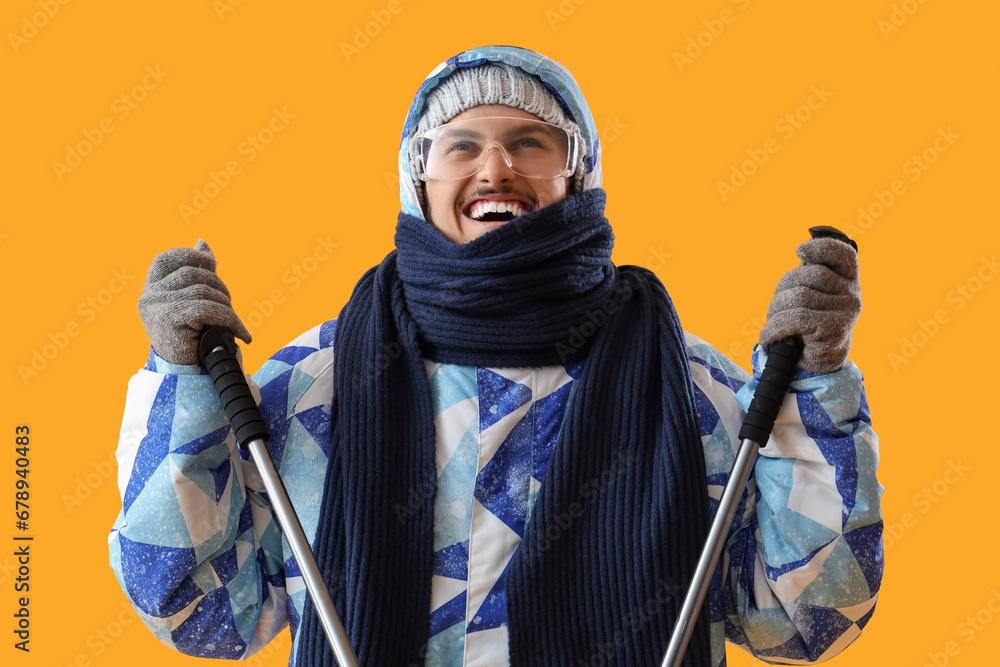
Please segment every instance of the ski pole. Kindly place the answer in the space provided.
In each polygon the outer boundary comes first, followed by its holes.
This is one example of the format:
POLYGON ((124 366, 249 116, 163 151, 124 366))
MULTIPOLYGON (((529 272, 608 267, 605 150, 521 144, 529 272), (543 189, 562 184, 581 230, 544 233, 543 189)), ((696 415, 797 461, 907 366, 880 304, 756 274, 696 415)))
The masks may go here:
POLYGON ((357 667, 357 661, 300 523, 266 445, 269 438, 268 430, 236 358, 236 346, 233 334, 228 328, 215 326, 207 329, 201 336, 199 350, 200 358, 212 379, 236 438, 241 447, 249 451, 257 467, 281 529, 291 548, 319 617, 325 634, 338 664, 342 667, 357 667))
MULTIPOLYGON (((707 593, 713 573, 722 551, 730 525, 760 448, 768 440, 776 418, 803 349, 803 342, 795 337, 782 340, 770 345, 768 357, 738 436, 741 442, 738 452, 676 623, 661 667, 680 667, 699 613, 707 593)), ((833 227, 822 226, 810 228, 811 238, 832 238, 847 243, 857 250, 855 242, 833 227)))

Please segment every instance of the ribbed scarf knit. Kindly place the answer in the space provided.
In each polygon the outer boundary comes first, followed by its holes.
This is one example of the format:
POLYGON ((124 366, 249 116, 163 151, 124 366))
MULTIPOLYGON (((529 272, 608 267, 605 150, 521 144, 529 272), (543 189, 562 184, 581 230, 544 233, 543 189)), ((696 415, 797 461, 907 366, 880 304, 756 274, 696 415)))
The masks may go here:
MULTIPOLYGON (((605 193, 595 188, 522 217, 467 244, 454 244, 424 220, 400 214, 394 251, 360 280, 339 318, 334 344, 335 371, 330 458, 314 552, 361 665, 383 667, 423 665, 429 640, 436 468, 434 409, 424 358, 444 363, 491 367, 539 367, 586 357, 525 534, 507 569, 506 590, 510 664, 516 666, 659 665, 709 525, 704 461, 682 331, 671 302, 659 279, 645 269, 611 264, 613 236, 604 212, 605 193)), ((296 663, 326 667, 335 664, 311 601, 306 601, 296 663)), ((711 664, 707 613, 702 613, 684 664, 693 667, 711 664)))

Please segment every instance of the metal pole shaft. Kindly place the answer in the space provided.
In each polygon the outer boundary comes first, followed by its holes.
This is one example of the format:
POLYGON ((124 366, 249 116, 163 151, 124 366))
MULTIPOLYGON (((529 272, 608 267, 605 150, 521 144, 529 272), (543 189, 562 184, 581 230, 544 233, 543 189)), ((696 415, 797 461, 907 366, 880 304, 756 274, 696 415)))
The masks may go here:
MULTIPOLYGON (((689 642, 697 616, 709 588, 712 575, 724 546, 728 531, 760 446, 767 443, 804 346, 800 338, 793 336, 774 343, 770 347, 769 358, 762 372, 739 434, 741 444, 695 572, 673 631, 666 655, 660 667, 680 667, 689 642)), ((857 243, 833 227, 820 226, 808 229, 812 238, 832 238, 848 244, 857 252, 857 243)))
POLYGON ((267 447, 270 434, 236 357, 237 349, 232 331, 222 326, 213 326, 202 332, 199 344, 199 356, 213 382, 236 439, 241 447, 249 451, 260 475, 282 532, 288 542, 321 622, 322 627, 337 662, 341 667, 357 667, 357 661, 316 562, 297 515, 267 447))
POLYGON ((668 650, 660 667, 680 667, 696 621, 711 582, 711 578, 725 543, 725 539, 756 458, 760 445, 747 437, 742 440, 730 477, 725 487, 707 539, 700 556, 693 578, 674 628, 668 650))
POLYGON ((324 631, 338 664, 342 667, 357 667, 357 661, 344 628, 341 623, 298 518, 291 504, 289 496, 263 440, 255 439, 245 445, 250 452, 259 472, 282 531, 288 542, 303 577, 307 589, 313 601, 324 631))

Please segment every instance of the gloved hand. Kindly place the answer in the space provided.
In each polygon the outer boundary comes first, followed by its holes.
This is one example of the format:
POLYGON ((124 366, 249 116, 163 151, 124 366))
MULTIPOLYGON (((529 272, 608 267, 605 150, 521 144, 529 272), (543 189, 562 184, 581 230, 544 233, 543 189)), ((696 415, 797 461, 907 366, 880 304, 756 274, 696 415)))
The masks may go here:
POLYGON ((846 360, 850 348, 852 331, 862 306, 859 279, 858 257, 855 249, 846 243, 832 238, 814 238, 800 245, 795 251, 804 264, 789 271, 780 279, 767 312, 767 321, 760 335, 760 343, 767 345, 787 337, 797 335, 804 341, 804 349, 799 365, 804 370, 821 373, 837 370, 846 360))
POLYGON ((229 291, 215 272, 216 261, 210 248, 202 239, 192 248, 175 248, 159 254, 151 264, 143 291, 138 302, 139 313, 154 350, 163 359, 176 364, 199 364, 198 345, 201 332, 212 324, 226 326, 239 338, 248 343, 252 342, 250 334, 232 308, 229 291))

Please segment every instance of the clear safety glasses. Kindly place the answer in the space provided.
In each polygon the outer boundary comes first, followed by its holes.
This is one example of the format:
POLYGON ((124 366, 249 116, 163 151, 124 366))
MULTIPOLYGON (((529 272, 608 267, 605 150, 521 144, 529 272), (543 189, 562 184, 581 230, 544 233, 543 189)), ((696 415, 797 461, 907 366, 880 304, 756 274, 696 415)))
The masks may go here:
POLYGON ((422 181, 455 180, 470 177, 481 169, 489 157, 491 149, 495 149, 510 169, 521 176, 533 178, 556 178, 573 176, 578 161, 580 141, 579 134, 542 121, 516 117, 481 117, 450 122, 432 129, 415 138, 418 176, 422 181))

